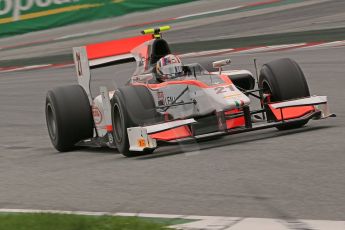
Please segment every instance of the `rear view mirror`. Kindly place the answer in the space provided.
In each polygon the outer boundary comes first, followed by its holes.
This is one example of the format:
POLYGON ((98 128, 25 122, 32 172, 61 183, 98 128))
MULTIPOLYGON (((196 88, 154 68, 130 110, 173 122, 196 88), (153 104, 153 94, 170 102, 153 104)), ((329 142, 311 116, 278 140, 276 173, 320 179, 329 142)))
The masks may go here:
POLYGON ((223 66, 229 65, 231 63, 231 59, 226 59, 222 60, 213 62, 213 68, 221 68, 223 66))
POLYGON ((211 64, 213 64, 213 68, 218 68, 219 70, 219 74, 221 74, 222 68, 222 67, 230 64, 231 63, 231 59, 223 59, 225 60, 216 61, 211 64))

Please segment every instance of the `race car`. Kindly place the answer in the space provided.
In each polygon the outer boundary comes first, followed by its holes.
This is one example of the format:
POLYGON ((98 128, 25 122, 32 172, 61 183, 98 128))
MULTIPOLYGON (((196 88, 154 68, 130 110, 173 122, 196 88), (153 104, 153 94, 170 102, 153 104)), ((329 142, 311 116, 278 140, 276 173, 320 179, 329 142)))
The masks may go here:
POLYGON ((249 70, 230 70, 224 71, 223 67, 231 63, 230 59, 221 60, 212 63, 212 68, 208 70, 198 63, 184 64, 180 58, 172 53, 168 44, 162 37, 162 32, 170 29, 169 25, 159 28, 144 30, 141 36, 133 37, 73 48, 78 84, 54 88, 47 93, 45 111, 48 130, 52 144, 59 152, 70 151, 79 146, 90 146, 116 148, 119 152, 128 157, 151 153, 157 148, 162 145, 246 132, 275 127, 280 130, 291 129, 302 127, 311 119, 317 120, 335 116, 329 112, 326 96, 310 96, 308 85, 302 70, 296 62, 287 58, 278 59, 263 65, 256 79, 249 70), (100 94, 94 97, 90 92, 91 73, 92 69, 121 64, 121 63, 136 62, 136 69, 125 86, 112 89, 107 86, 100 87, 100 94), (259 103, 252 103, 255 99, 259 103))

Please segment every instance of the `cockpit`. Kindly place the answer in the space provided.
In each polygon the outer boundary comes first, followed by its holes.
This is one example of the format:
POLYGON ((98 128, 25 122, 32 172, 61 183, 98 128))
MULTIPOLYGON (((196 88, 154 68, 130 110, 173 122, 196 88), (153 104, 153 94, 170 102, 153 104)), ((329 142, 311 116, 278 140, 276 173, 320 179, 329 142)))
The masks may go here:
MULTIPOLYGON (((131 82, 134 82, 148 84, 155 84, 163 82, 157 76, 156 63, 162 58, 172 53, 167 42, 163 39, 155 39, 146 42, 141 45, 133 50, 132 49, 132 53, 136 60, 137 66, 132 78, 131 77, 131 82)), ((216 74, 212 74, 209 72, 198 63, 193 63, 189 64, 184 64, 182 68, 183 68, 183 72, 180 76, 163 80, 166 81, 193 80, 201 81, 208 85, 213 85, 222 84, 225 82, 216 74)))

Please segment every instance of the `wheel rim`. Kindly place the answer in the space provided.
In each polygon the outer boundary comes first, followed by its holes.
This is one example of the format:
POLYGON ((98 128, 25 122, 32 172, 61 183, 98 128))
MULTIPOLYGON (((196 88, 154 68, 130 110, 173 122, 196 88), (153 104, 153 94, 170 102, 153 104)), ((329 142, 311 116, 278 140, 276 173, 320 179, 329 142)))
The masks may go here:
POLYGON ((46 111, 48 131, 50 136, 53 140, 55 140, 57 135, 57 127, 55 114, 53 109, 50 103, 47 106, 47 111, 46 111))
POLYGON ((114 130, 114 135, 117 142, 121 142, 123 138, 123 134, 122 131, 123 127, 122 122, 123 119, 122 114, 120 111, 119 105, 116 103, 115 102, 114 109, 113 124, 115 125, 114 130))
POLYGON ((270 96, 271 101, 274 101, 275 100, 273 96, 273 93, 269 84, 267 81, 263 81, 262 83, 263 93, 265 94, 269 94, 270 96))

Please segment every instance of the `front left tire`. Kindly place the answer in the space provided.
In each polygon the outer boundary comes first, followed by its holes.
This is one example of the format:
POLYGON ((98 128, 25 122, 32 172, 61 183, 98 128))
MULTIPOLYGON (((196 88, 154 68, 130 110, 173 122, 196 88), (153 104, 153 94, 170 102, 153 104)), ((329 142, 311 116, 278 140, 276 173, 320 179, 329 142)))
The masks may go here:
POLYGON ((111 101, 112 107, 112 117, 113 131, 114 141, 117 148, 120 153, 127 157, 139 156, 140 155, 152 153, 155 149, 146 149, 142 152, 132 151, 129 150, 129 143, 127 129, 128 127, 144 126, 148 124, 157 122, 162 120, 161 115, 157 113, 152 95, 146 87, 142 86, 126 86, 120 88, 116 90, 111 101))

